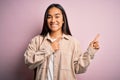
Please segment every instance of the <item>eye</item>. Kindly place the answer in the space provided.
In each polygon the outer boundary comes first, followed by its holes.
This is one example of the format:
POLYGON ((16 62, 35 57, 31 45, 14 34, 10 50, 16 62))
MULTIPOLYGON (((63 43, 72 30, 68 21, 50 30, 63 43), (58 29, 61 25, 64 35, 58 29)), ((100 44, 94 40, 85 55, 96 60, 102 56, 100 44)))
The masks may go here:
POLYGON ((51 17, 52 16, 48 15, 47 18, 50 19, 51 17))
POLYGON ((60 18, 60 16, 55 16, 55 18, 60 18))

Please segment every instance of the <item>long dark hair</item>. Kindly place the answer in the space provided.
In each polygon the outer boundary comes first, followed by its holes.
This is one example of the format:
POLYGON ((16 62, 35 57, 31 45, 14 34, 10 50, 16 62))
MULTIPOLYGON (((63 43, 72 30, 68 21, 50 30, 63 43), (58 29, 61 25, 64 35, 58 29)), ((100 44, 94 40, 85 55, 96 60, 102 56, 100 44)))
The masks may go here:
POLYGON ((48 7, 46 10, 44 17, 43 28, 41 33, 39 34, 45 37, 46 36, 49 31, 50 33, 50 30, 47 23, 48 13, 49 9, 52 9, 50 8, 55 7, 61 10, 63 16, 63 20, 64 22, 62 26, 62 31, 63 33, 68 35, 72 35, 70 31, 68 23, 67 16, 63 7, 59 4, 52 4, 49 6, 48 7))

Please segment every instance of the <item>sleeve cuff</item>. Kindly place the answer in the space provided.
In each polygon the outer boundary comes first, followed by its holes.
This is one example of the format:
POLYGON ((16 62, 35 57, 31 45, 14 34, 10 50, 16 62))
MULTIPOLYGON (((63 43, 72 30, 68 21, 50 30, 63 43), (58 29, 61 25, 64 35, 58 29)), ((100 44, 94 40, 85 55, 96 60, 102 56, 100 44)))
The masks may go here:
POLYGON ((91 47, 90 46, 87 50, 87 51, 89 54, 91 59, 93 59, 95 54, 97 51, 97 50, 91 47))

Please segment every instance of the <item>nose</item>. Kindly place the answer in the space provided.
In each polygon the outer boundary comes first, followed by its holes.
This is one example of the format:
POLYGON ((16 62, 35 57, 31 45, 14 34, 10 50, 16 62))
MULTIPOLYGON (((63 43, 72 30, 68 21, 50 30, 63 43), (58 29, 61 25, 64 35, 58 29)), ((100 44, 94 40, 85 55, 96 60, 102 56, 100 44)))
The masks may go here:
POLYGON ((55 22, 57 20, 53 17, 51 20, 51 22, 55 22))

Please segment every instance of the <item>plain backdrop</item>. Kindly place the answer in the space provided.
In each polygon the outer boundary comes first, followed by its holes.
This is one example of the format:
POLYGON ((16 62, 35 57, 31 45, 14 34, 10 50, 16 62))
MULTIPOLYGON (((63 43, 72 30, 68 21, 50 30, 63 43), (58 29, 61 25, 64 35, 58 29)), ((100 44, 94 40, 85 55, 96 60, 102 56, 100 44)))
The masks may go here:
POLYGON ((78 39, 80 41, 83 52, 87 49, 89 42, 93 40, 97 33, 101 34, 100 35, 99 41, 100 45, 100 50, 96 53, 95 57, 91 62, 90 66, 88 68, 87 72, 83 74, 77 74, 77 79, 80 80, 120 80, 120 49, 120 0, 0 0, 0 80, 32 80, 33 78, 33 71, 28 69, 28 68, 24 63, 24 53, 28 44, 33 37, 39 34, 40 34, 42 28, 44 13, 47 7, 52 3, 57 3, 61 4, 64 8, 67 14, 69 24, 72 35, 78 39))

